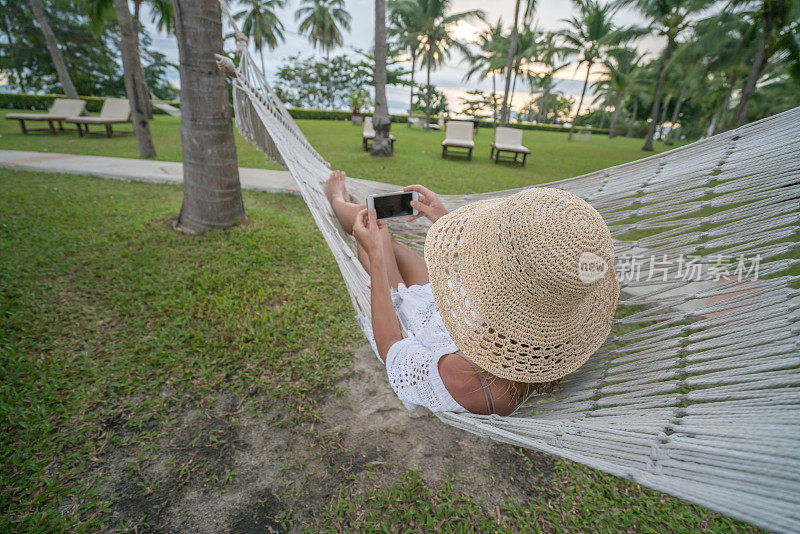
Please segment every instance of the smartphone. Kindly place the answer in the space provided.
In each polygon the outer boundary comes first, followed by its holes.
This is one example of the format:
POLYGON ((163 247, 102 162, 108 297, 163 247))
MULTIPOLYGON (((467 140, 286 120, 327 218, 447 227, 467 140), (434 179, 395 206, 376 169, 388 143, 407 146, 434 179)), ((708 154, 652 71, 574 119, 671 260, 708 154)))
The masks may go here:
POLYGON ((367 205, 368 209, 375 209, 378 220, 396 217, 401 217, 414 215, 418 215, 418 210, 412 208, 411 202, 418 200, 418 192, 401 192, 378 195, 371 195, 367 197, 367 205))

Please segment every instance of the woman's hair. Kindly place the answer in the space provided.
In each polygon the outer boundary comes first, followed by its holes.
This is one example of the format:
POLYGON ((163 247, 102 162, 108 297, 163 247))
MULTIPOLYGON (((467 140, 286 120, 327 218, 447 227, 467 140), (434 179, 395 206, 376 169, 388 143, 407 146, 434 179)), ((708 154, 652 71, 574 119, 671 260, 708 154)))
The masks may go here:
MULTIPOLYGON (((550 394, 557 389, 560 383, 561 379, 539 383, 532 383, 508 380, 507 390, 515 400, 515 404, 518 406, 532 394, 550 394)), ((468 372, 476 374, 485 374, 488 384, 490 384, 499 377, 485 370, 479 368, 478 370, 470 369, 468 372)))

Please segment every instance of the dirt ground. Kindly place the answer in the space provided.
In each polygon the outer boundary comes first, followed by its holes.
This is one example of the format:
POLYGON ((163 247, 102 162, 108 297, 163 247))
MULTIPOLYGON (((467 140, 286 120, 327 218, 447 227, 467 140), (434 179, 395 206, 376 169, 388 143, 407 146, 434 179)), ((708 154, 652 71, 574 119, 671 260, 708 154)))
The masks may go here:
MULTIPOLYGON (((142 532, 240 533, 286 531, 286 518, 294 517, 294 529, 315 526, 315 513, 335 499, 344 484, 357 494, 389 485, 409 468, 417 468, 426 484, 452 479, 454 489, 482 502, 491 517, 501 502, 527 502, 535 492, 545 492, 553 462, 549 456, 504 445, 447 426, 425 409, 408 413, 389 386, 384 372, 368 345, 356 351, 353 365, 337 384, 339 391, 329 394, 322 403, 323 422, 292 427, 281 422, 285 419, 276 405, 259 415, 242 408, 242 399, 225 395, 210 407, 184 410, 167 423, 148 429, 155 438, 148 444, 131 444, 114 447, 101 459, 101 467, 108 477, 101 490, 113 500, 111 528, 142 532)), ((118 433, 133 432, 120 420, 106 422, 118 433)))

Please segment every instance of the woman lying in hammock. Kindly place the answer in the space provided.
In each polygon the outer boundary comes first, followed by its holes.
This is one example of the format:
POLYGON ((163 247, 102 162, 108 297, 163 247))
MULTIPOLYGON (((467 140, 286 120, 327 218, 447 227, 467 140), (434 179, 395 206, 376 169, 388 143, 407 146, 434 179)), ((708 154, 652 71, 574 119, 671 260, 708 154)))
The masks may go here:
POLYGON ((409 410, 421 405, 435 411, 509 415, 532 392, 550 392, 562 377, 580 367, 608 336, 619 291, 613 268, 613 245, 608 227, 597 212, 577 196, 557 189, 531 188, 510 197, 476 202, 449 213, 435 193, 418 184, 403 189, 420 194, 413 207, 423 216, 435 223, 426 234, 425 259, 392 237, 384 220, 376 220, 376 212, 352 201, 346 189, 344 172, 333 171, 326 185, 326 195, 342 227, 357 239, 359 260, 371 278, 372 344, 385 364, 391 386, 409 410), (403 338, 400 321, 409 335, 403 338))

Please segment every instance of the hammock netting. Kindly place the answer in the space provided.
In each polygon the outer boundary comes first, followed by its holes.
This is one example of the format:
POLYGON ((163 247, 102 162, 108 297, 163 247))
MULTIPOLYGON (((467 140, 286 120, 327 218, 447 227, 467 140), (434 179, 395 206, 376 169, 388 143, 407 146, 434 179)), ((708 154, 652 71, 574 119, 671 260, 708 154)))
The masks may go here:
MULTIPOLYGON (((443 422, 492 439, 564 457, 681 498, 766 529, 800 533, 800 273, 800 107, 707 139, 627 164, 548 184, 571 192, 590 202, 605 218, 615 240, 616 269, 622 290, 613 333, 601 350, 550 395, 531 397, 510 417, 436 413, 443 422), (686 279, 690 268, 716 276, 686 279)), ((354 240, 342 231, 324 195, 324 185, 330 173, 329 165, 310 145, 247 52, 245 40, 238 41, 239 66, 226 65, 232 79, 236 124, 242 135, 274 161, 288 168, 339 266, 362 329, 370 329, 369 278, 357 259, 354 240)), ((421 252, 429 222, 393 223, 394 236, 421 252)), ((369 194, 395 191, 398 187, 348 178, 351 196, 362 200, 369 194)), ((520 189, 489 193, 439 196, 450 210, 479 199, 509 196, 520 189)))

